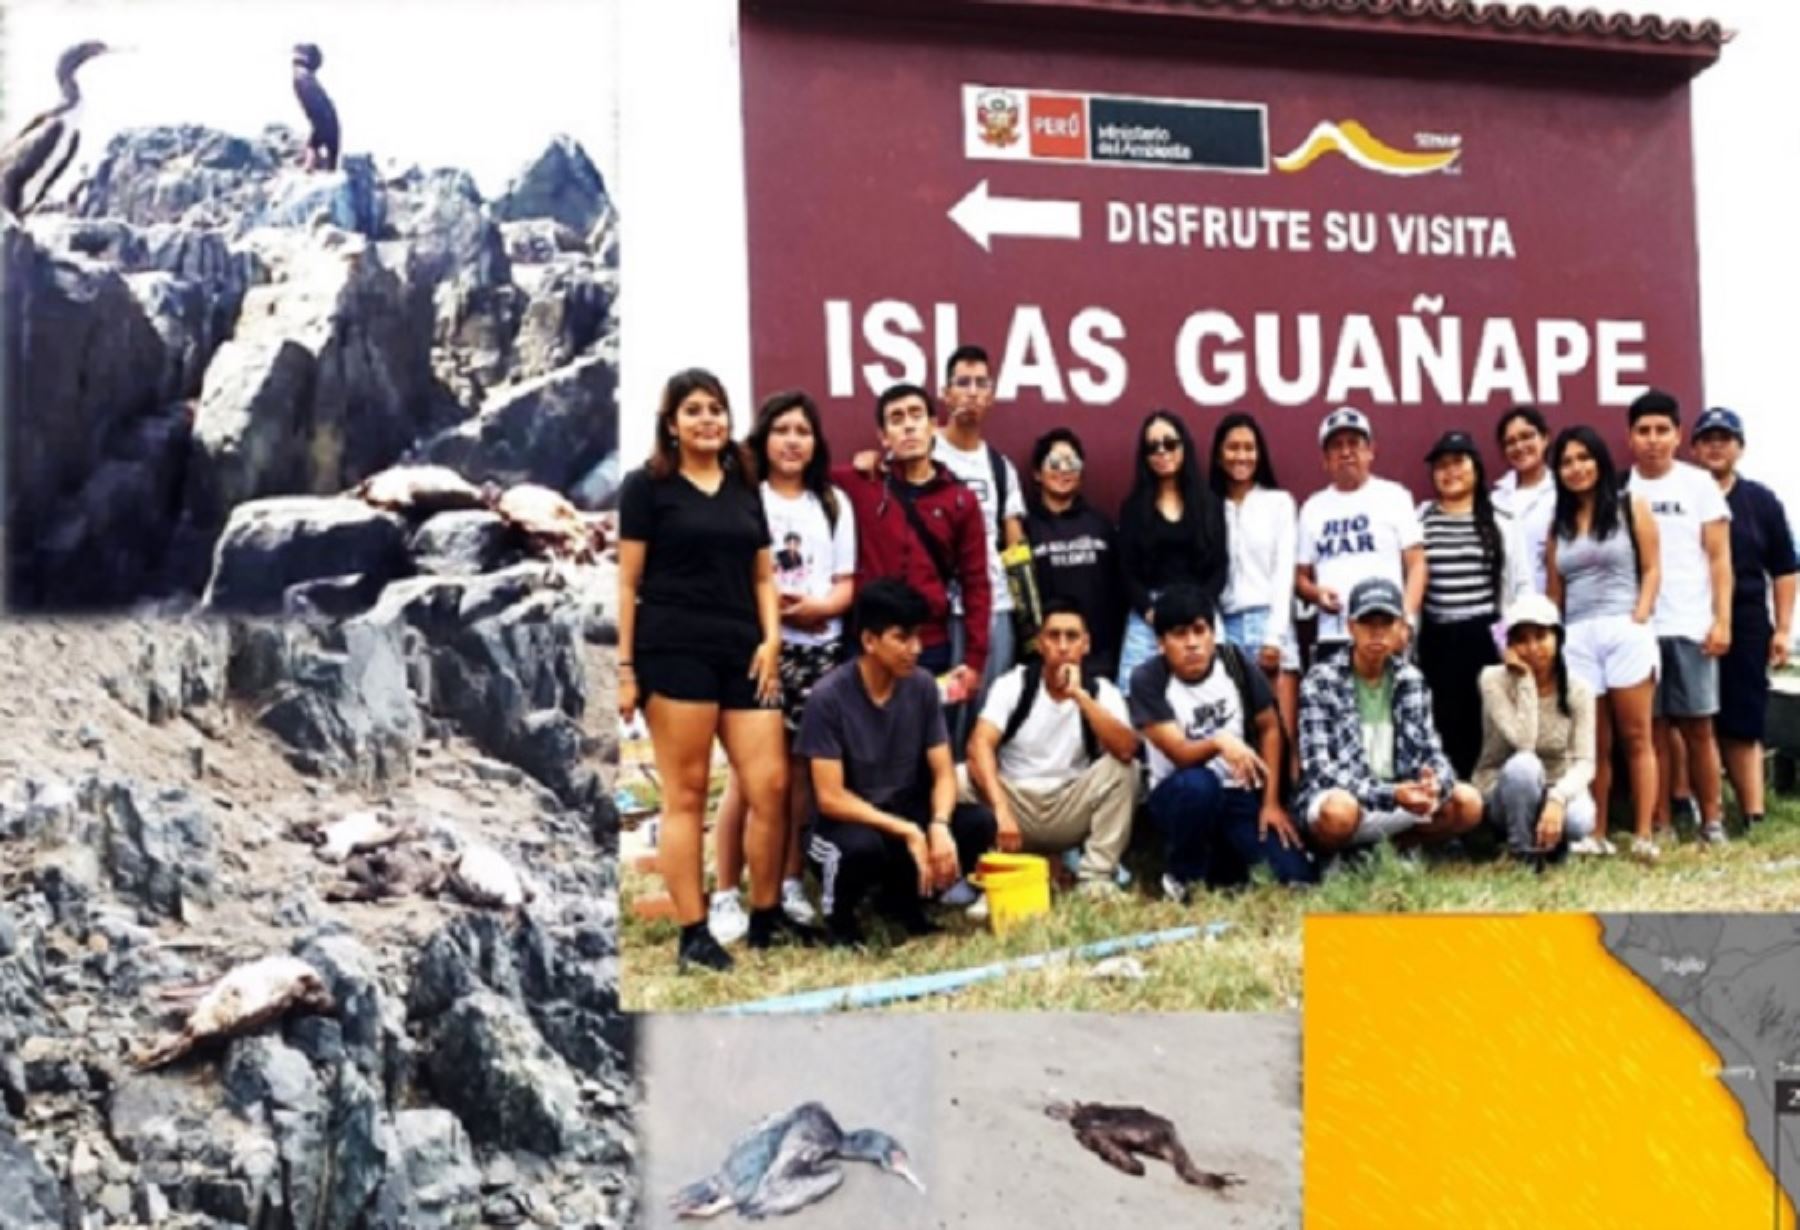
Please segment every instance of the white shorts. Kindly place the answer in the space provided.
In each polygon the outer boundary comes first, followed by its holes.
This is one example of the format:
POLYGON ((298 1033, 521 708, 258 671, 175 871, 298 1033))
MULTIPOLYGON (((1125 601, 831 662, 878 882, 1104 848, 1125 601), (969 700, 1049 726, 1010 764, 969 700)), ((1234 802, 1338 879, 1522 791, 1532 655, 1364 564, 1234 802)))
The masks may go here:
POLYGON ((1636 686, 1657 676, 1660 664, 1660 652, 1655 632, 1649 624, 1639 624, 1628 615, 1613 615, 1587 620, 1568 626, 1564 657, 1570 675, 1584 683, 1598 696, 1615 689, 1636 686))

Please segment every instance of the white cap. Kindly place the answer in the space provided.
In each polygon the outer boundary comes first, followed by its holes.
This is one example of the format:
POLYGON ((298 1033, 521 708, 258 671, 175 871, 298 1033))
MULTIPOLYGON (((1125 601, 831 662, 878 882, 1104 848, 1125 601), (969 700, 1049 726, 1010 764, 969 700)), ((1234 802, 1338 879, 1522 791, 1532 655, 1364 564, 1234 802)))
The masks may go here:
POLYGON ((1544 627, 1562 627, 1561 615, 1550 599, 1541 593, 1525 592, 1518 597, 1505 609, 1503 621, 1509 634, 1518 625, 1532 625, 1544 627))
POLYGON ((1368 418, 1362 411, 1350 406, 1342 406, 1328 413, 1320 424, 1319 435, 1319 442, 1322 447, 1335 432, 1342 430, 1353 430, 1361 432, 1366 438, 1372 441, 1373 437, 1372 427, 1368 418))

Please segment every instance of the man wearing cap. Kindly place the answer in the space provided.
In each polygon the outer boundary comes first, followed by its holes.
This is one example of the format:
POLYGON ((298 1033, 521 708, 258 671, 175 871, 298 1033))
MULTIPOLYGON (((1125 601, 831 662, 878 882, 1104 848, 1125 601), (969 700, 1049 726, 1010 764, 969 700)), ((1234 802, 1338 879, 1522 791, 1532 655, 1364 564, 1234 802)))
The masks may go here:
POLYGON ((1675 397, 1654 388, 1634 400, 1628 411, 1633 467, 1629 490, 1648 504, 1658 526, 1662 577, 1653 617, 1662 660, 1653 705, 1655 746, 1659 764, 1659 812, 1665 816, 1676 772, 1669 734, 1678 733, 1700 812, 1700 840, 1715 844, 1725 842, 1720 769, 1712 719, 1719 709, 1719 659, 1730 649, 1733 577, 1730 553, 1730 510, 1717 485, 1703 469, 1676 460, 1680 415, 1675 397))
POLYGON ((1196 884, 1220 888, 1246 884, 1252 867, 1265 863, 1281 884, 1308 883, 1315 870, 1280 800, 1281 728, 1272 693, 1261 669, 1230 643, 1218 640, 1215 612, 1199 587, 1177 583, 1159 596, 1152 613, 1160 652, 1133 672, 1129 699, 1132 721, 1145 735, 1151 785, 1147 809, 1165 844, 1164 895, 1183 902, 1196 884))
POLYGON ((1384 577, 1405 593, 1395 653, 1403 650, 1410 640, 1423 599, 1426 577, 1422 530, 1409 493, 1397 483, 1370 476, 1374 453, 1370 421, 1360 410, 1346 406, 1330 412, 1321 423, 1319 437, 1329 485, 1307 499, 1298 518, 1296 588, 1301 598, 1320 607, 1318 638, 1320 649, 1344 644, 1350 637, 1343 618, 1345 600, 1352 587, 1367 577, 1384 577))
POLYGON ((1315 844, 1329 850, 1387 838, 1403 845, 1445 840, 1473 828, 1482 819, 1482 800, 1468 784, 1457 784, 1432 722, 1430 693, 1420 671, 1397 656, 1404 637, 1404 601, 1398 584, 1382 576, 1359 581, 1347 596, 1350 651, 1322 658, 1308 673, 1302 685, 1299 722, 1301 764, 1300 809, 1315 844))
POLYGON ((1505 611, 1506 647, 1503 663, 1483 669, 1478 682, 1483 740, 1472 783, 1483 798, 1486 819, 1500 828, 1514 855, 1559 855, 1568 843, 1588 838, 1595 831, 1597 811, 1590 789, 1596 766, 1595 694, 1568 673, 1562 657, 1563 628, 1556 606, 1544 595, 1529 592, 1516 598, 1505 611))
POLYGON ((1719 660, 1720 706, 1714 722, 1726 770, 1747 824, 1761 821, 1764 812, 1763 739, 1768 697, 1768 670, 1787 664, 1800 566, 1784 506, 1770 489, 1735 472, 1746 442, 1741 417, 1727 408, 1708 409, 1696 422, 1692 438, 1694 456, 1716 481, 1730 510, 1730 545, 1733 573, 1730 650, 1719 660), (1773 594, 1774 626, 1770 625, 1770 590, 1773 594))

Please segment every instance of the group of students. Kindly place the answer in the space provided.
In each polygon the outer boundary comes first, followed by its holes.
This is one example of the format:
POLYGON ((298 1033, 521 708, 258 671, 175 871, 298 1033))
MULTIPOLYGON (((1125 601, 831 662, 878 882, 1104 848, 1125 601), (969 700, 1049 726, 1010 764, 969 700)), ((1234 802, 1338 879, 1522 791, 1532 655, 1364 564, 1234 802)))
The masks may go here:
POLYGON ((1402 485, 1372 475, 1376 434, 1361 410, 1336 408, 1318 426, 1327 485, 1300 505, 1278 485, 1260 424, 1239 412, 1218 423, 1205 473, 1184 420, 1159 409, 1139 427, 1135 478, 1116 524, 1082 499, 1083 441, 1060 426, 1036 440, 1028 492, 1011 461, 982 437, 994 387, 988 355, 966 345, 946 364, 943 426, 929 390, 898 383, 875 399, 878 450, 833 467, 816 405, 798 390, 770 396, 740 446, 721 382, 698 368, 676 374, 664 389, 650 462, 627 478, 620 495, 620 706, 627 716, 643 707, 664 791, 659 863, 681 925, 679 963, 727 968, 726 942, 860 942, 857 908, 867 898, 911 933, 931 930, 925 899, 982 907, 964 877, 990 848, 1066 854, 1083 892, 1115 893, 1147 769, 1146 812, 1163 842, 1166 894, 1242 883, 1259 863, 1284 884, 1313 881, 1321 854, 1386 838, 1402 846, 1454 838, 1488 819, 1519 855, 1605 854, 1614 744, 1629 767, 1633 854, 1652 861, 1676 800, 1696 796, 1700 839, 1724 841, 1720 752, 1747 820, 1762 815, 1761 747, 1769 665, 1785 662, 1799 564, 1779 501, 1736 471, 1745 432, 1731 410, 1709 409, 1693 426, 1694 466, 1677 460, 1681 409, 1667 393, 1646 392, 1627 411, 1634 468, 1622 475, 1595 429, 1571 426, 1554 438, 1535 407, 1508 409, 1496 433, 1511 470, 1490 489, 1475 441, 1451 430, 1428 453, 1433 498, 1416 505, 1402 485), (717 889, 705 894, 702 838, 714 738, 733 767, 716 834, 717 889), (1299 614, 1318 616, 1304 679, 1299 614), (803 885, 808 862, 818 876, 825 929, 803 885), (749 913, 737 893, 748 869, 749 913))

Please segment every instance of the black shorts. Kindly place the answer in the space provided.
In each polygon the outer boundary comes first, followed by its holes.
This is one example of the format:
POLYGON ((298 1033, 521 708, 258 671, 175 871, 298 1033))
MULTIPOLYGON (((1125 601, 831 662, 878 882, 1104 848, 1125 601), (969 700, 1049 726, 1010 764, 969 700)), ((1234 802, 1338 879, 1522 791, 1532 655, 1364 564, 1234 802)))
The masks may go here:
POLYGON ((1719 708, 1715 718, 1715 730, 1719 737, 1748 742, 1761 742, 1765 733, 1769 688, 1768 655, 1773 633, 1765 618, 1760 621, 1735 621, 1731 648, 1719 661, 1719 708))
POLYGON ((647 702, 653 695, 684 702, 717 704, 722 710, 778 709, 780 700, 766 704, 758 699, 755 681, 748 675, 751 652, 717 649, 698 652, 640 651, 635 657, 635 669, 642 701, 647 702))

